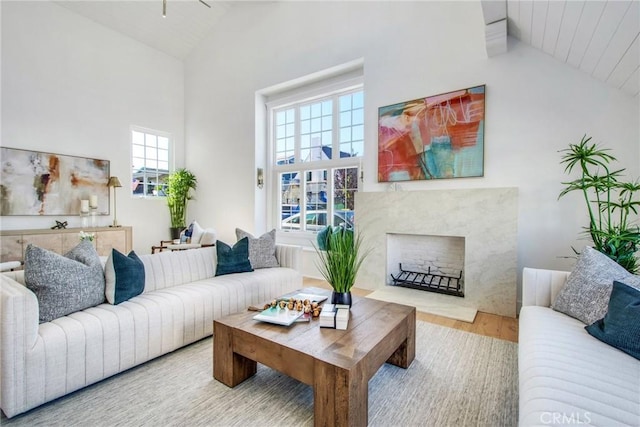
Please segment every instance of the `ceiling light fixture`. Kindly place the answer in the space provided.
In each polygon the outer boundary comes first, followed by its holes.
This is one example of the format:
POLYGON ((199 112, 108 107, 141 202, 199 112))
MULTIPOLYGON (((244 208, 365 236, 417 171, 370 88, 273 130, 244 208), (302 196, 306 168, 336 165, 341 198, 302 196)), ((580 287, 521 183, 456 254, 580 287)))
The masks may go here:
MULTIPOLYGON (((167 0, 163 0, 162 17, 165 18, 166 18, 167 0)), ((209 8, 211 8, 211 5, 210 5, 203 0, 197 0, 201 3, 209 8)))

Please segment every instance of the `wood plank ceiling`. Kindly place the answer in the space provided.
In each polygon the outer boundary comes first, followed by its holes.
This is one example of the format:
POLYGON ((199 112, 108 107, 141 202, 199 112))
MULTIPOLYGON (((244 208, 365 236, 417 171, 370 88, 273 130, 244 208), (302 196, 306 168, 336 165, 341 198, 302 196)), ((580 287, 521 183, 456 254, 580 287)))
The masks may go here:
POLYGON ((584 1, 569 0, 533 1, 507 0, 507 22, 508 34, 541 50, 557 59, 633 96, 637 97, 640 90, 640 1, 636 0, 584 1))

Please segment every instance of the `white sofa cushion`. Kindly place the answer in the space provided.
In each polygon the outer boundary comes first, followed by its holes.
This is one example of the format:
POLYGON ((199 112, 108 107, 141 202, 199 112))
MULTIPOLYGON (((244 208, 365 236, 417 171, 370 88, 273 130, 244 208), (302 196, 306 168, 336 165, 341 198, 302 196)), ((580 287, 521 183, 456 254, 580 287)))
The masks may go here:
POLYGON ((215 247, 207 247, 191 250, 179 251, 171 252, 167 251, 156 254, 144 254, 139 257, 145 267, 145 283, 144 294, 156 290, 192 282, 215 276, 216 252, 215 247))
POLYGON ((632 357, 590 336, 584 329, 584 323, 546 307, 526 306, 520 311, 519 330, 519 342, 520 426, 575 424, 586 424, 609 427, 638 425, 640 418, 640 363, 632 357))

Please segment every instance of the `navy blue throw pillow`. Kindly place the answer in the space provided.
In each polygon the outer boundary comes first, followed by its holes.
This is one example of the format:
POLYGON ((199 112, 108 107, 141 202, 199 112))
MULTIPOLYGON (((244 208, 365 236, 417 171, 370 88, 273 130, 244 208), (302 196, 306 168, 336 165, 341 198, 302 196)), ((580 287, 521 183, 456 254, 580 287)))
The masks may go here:
POLYGON ((219 240, 216 243, 217 261, 216 276, 235 273, 248 272, 253 271, 249 259, 249 241, 247 237, 241 239, 232 247, 219 240))
POLYGON ((108 258, 105 267, 105 274, 106 282, 105 293, 107 300, 110 304, 116 305, 142 293, 144 289, 145 281, 145 275, 144 264, 133 250, 127 256, 112 248, 112 252, 108 258))
POLYGON ((603 319, 598 320, 585 328, 589 334, 602 341, 640 360, 640 291, 621 282, 614 281, 607 313, 603 319))

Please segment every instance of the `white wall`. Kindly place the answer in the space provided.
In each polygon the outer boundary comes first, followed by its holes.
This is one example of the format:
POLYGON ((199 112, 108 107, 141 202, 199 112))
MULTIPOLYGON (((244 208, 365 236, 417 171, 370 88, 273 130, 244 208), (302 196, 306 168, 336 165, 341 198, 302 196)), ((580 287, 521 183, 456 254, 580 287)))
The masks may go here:
POLYGON ((639 121, 638 101, 515 40, 509 40, 509 53, 488 59, 484 53, 484 26, 479 2, 270 2, 234 7, 216 30, 188 57, 185 66, 187 166, 198 175, 200 187, 195 215, 208 226, 215 226, 223 240, 234 241, 233 229, 238 226, 251 231, 262 223, 253 216, 265 208, 255 203, 255 91, 359 58, 364 58, 366 145, 364 191, 385 191, 388 185, 376 183, 377 107, 480 84, 486 84, 485 177, 478 178, 400 183, 402 190, 498 187, 519 187, 518 270, 524 266, 570 269, 574 260, 561 258, 572 253, 571 246, 580 247, 586 243, 578 237, 586 218, 583 202, 577 194, 557 200, 563 181, 569 180, 559 163, 559 150, 579 141, 585 132, 612 149, 633 178, 640 175, 639 121))
MULTIPOLYGON (((110 160, 111 174, 119 177, 125 187, 130 181, 130 126, 135 125, 171 132, 176 145, 176 165, 184 163, 184 79, 182 62, 69 11, 51 2, 20 2, 2 1, 2 117, 1 146, 110 160)), ((133 226, 134 250, 148 254, 151 245, 169 236, 169 214, 164 201, 132 199, 127 188, 117 189, 117 217, 120 224, 133 226)), ((5 217, 1 218, 1 229, 48 228, 55 224, 54 220, 67 220, 70 226, 80 226, 80 217, 5 217)), ((101 225, 111 224, 112 217, 102 217, 101 225)))

